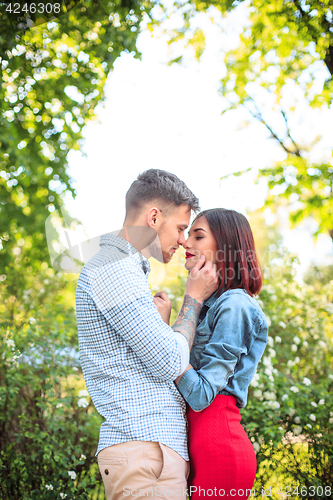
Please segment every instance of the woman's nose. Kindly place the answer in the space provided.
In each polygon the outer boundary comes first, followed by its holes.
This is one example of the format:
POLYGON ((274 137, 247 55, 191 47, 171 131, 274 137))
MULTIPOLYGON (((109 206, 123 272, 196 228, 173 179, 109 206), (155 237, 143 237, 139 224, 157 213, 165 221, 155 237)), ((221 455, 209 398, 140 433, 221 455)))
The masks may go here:
POLYGON ((189 249, 191 245, 189 243, 189 238, 187 238, 184 242, 183 247, 187 249, 189 249))

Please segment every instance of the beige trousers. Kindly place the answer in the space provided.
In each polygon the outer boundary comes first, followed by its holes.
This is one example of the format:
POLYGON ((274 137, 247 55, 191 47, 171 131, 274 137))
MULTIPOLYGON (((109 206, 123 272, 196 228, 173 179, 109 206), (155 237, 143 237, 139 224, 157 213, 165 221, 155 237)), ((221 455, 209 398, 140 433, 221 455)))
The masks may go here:
POLYGON ((177 452, 163 444, 155 442, 143 441, 131 441, 108 447, 100 451, 97 458, 100 471, 103 481, 107 500, 135 500, 141 497, 147 497, 151 499, 186 500, 187 479, 189 472, 189 462, 185 461, 177 452))

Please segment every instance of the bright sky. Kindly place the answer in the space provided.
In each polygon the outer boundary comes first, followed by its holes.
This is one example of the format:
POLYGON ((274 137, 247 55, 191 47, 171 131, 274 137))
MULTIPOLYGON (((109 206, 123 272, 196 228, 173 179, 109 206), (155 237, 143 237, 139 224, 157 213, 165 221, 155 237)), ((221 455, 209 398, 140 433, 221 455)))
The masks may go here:
MULTIPOLYGON (((224 73, 223 55, 224 41, 230 45, 230 36, 220 34, 219 28, 210 24, 207 40, 207 48, 200 64, 196 61, 190 48, 186 52, 184 66, 167 65, 166 61, 172 58, 166 40, 143 31, 138 40, 138 47, 142 54, 142 60, 138 61, 128 54, 124 54, 116 60, 113 71, 106 85, 106 102, 97 109, 99 121, 91 122, 84 130, 85 142, 84 147, 85 157, 79 152, 72 152, 69 157, 70 171, 78 193, 76 199, 66 198, 66 206, 72 215, 80 219, 87 235, 92 237, 120 228, 123 222, 125 193, 140 172, 150 168, 161 168, 178 175, 199 198, 202 209, 221 207, 238 210, 244 214, 263 205, 266 192, 265 181, 255 186, 254 181, 258 169, 284 157, 280 147, 268 135, 265 127, 254 121, 250 127, 243 128, 244 122, 249 118, 242 110, 222 115, 223 99, 218 93, 219 81, 224 73), (228 179, 220 183, 220 176, 251 167, 254 171, 247 176, 228 179)), ((303 270, 314 258, 322 258, 332 250, 331 238, 322 236, 315 247, 306 230, 295 230, 291 232, 285 228, 285 245, 300 256, 303 270)), ((311 122, 319 130, 326 125, 318 114, 317 123, 311 122)))

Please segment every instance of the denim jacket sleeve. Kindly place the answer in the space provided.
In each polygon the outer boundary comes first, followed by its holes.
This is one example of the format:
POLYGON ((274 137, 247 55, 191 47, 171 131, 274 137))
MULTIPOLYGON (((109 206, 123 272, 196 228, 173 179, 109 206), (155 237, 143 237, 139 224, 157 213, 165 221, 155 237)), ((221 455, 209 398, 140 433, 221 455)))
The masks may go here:
POLYGON ((230 377, 234 374, 235 368, 242 355, 247 355, 256 336, 256 325, 259 318, 252 304, 247 299, 243 300, 237 295, 222 296, 214 303, 214 312, 212 328, 213 332, 209 341, 202 352, 200 367, 198 371, 191 369, 185 372, 178 385, 178 389, 194 411, 201 411, 210 405, 218 393, 225 388, 230 377))

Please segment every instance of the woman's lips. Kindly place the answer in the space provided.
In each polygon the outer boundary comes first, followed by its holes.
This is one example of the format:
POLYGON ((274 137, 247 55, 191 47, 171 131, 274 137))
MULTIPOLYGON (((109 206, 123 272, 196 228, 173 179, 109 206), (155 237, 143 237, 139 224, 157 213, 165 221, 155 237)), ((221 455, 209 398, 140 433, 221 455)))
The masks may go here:
POLYGON ((186 252, 185 257, 186 255, 186 259, 193 257, 194 257, 194 255, 190 253, 186 252))

